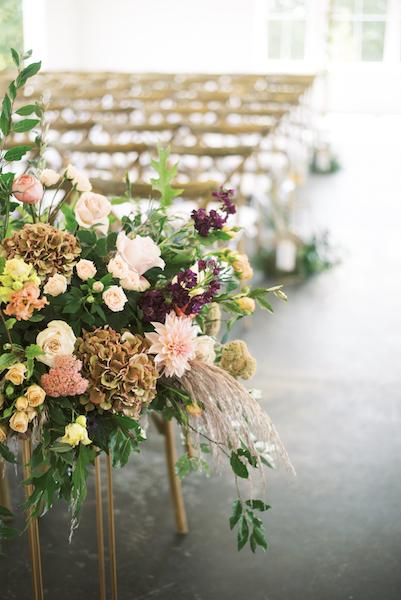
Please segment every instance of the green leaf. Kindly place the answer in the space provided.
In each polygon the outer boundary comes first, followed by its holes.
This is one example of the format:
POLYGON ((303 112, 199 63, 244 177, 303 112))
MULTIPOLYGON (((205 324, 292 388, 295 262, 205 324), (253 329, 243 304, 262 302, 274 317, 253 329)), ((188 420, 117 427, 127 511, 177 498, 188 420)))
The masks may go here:
POLYGON ((11 452, 7 446, 1 443, 0 444, 0 455, 7 461, 11 463, 16 463, 17 459, 13 453, 14 452, 11 452))
POLYGON ((12 58, 16 66, 19 67, 20 65, 20 57, 18 52, 13 48, 10 49, 12 57, 12 58))
POLYGON ((7 329, 7 330, 11 330, 17 321, 15 318, 10 318, 5 321, 5 325, 7 329))
POLYGON ((255 542, 265 550, 267 550, 267 541, 265 537, 263 529, 260 527, 254 527, 253 530, 253 534, 252 534, 255 540, 255 542))
POLYGON ((233 529, 238 522, 242 514, 242 502, 239 500, 235 500, 233 503, 232 514, 229 520, 230 528, 231 529, 233 529))
POLYGON ((30 130, 34 127, 40 122, 39 119, 24 119, 14 123, 12 128, 14 132, 19 133, 25 132, 30 130))
POLYGON ((26 105, 22 107, 21 107, 15 111, 18 115, 22 116, 26 116, 31 114, 35 114, 40 117, 41 110, 39 106, 35 104, 29 104, 31 105, 26 105))
POLYGON ((7 369, 17 362, 18 360, 17 356, 11 352, 0 355, 0 372, 6 369, 7 369))
POLYGON ((77 237, 81 243, 82 244, 89 246, 93 246, 95 245, 97 240, 95 232, 85 229, 80 229, 77 233, 77 237))
POLYGON ((27 359, 33 359, 39 356, 44 354, 44 352, 39 346, 35 344, 31 344, 26 348, 25 353, 27 359))
POLYGON ((33 76, 40 70, 41 66, 41 62, 36 62, 38 63, 32 63, 23 69, 16 79, 16 84, 18 88, 22 87, 26 83, 27 79, 33 76))
POLYGON ((0 506, 0 517, 10 518, 13 517, 13 513, 7 508, 3 506, 0 506))
POLYGON ((68 231, 72 233, 76 231, 78 225, 76 220, 74 211, 70 205, 64 204, 61 208, 61 212, 63 213, 65 220, 65 226, 67 230, 68 231))
POLYGON ((163 149, 161 145, 158 145, 158 160, 152 160, 150 163, 160 177, 151 179, 152 189, 159 191, 161 196, 160 204, 162 208, 170 206, 174 198, 182 194, 183 190, 171 187, 172 180, 176 177, 178 168, 176 165, 169 167, 168 160, 170 153, 169 148, 163 149))
POLYGON ((240 459, 237 453, 233 451, 231 454, 230 460, 230 464, 234 473, 238 476, 242 478, 248 478, 249 476, 248 470, 246 466, 240 459))
POLYGON ((246 504, 254 510, 258 510, 262 512, 263 512, 271 508, 271 506, 258 499, 252 499, 246 501, 246 504))
POLYGON ((26 153, 32 149, 32 147, 27 145, 22 145, 13 148, 7 151, 4 156, 4 159, 8 161, 8 162, 20 160, 26 153))
POLYGON ((187 454, 183 454, 178 460, 175 465, 175 469, 176 473, 180 479, 182 479, 186 477, 191 471, 191 466, 189 458, 187 454))
POLYGON ((249 534, 249 528, 247 520, 245 516, 241 516, 241 522, 237 538, 237 543, 238 551, 239 551, 244 547, 248 540, 249 534))

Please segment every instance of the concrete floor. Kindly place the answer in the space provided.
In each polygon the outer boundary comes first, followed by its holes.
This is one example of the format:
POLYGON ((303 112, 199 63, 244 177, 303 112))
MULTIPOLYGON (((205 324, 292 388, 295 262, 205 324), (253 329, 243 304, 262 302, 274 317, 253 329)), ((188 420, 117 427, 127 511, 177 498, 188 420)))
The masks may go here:
MULTIPOLYGON (((278 307, 274 318, 257 313, 253 327, 244 333, 259 362, 259 370, 253 384, 264 391, 264 403, 278 428, 297 469, 297 479, 279 472, 271 476, 268 497, 273 508, 265 519, 271 547, 267 554, 238 553, 226 522, 234 492, 230 475, 207 480, 197 475, 184 482, 191 532, 186 538, 176 537, 169 500, 161 442, 155 434, 141 457, 134 458, 129 469, 116 473, 116 506, 120 600, 361 600, 398 600, 401 596, 401 438, 400 361, 401 340, 400 280, 401 183, 399 158, 401 154, 400 118, 342 117, 334 122, 344 169, 333 177, 312 177, 302 194, 299 222, 328 227, 345 254, 342 266, 289 291, 289 303, 278 307)), ((97 598, 95 507, 91 493, 79 528, 68 545, 68 515, 59 507, 40 522, 47 600, 91 600, 97 598)), ((0 561, 0 600, 23 600, 31 598, 27 544, 24 538, 5 546, 6 558, 0 561)))

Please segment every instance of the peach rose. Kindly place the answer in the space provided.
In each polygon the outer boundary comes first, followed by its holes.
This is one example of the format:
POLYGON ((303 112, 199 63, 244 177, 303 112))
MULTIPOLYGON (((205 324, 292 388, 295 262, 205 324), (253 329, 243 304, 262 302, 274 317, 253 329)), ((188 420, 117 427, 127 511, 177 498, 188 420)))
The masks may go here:
POLYGON ((67 280, 65 276, 61 274, 56 273, 56 274, 50 277, 45 285, 43 289, 44 293, 55 297, 65 292, 67 288, 67 280))
POLYGON ((15 385, 21 385, 25 379, 25 375, 27 368, 23 363, 17 363, 9 368, 5 376, 5 379, 15 385))
POLYGON ((65 172, 65 177, 73 182, 72 183, 79 192, 89 192, 92 190, 92 186, 89 180, 84 173, 80 172, 77 168, 70 164, 67 168, 65 172))
POLYGON ((102 298, 106 305, 111 311, 115 312, 119 312, 123 310, 125 305, 128 300, 122 288, 118 286, 114 285, 103 292, 102 298))
POLYGON ((46 187, 51 187, 55 185, 59 182, 60 178, 60 176, 57 172, 52 169, 45 169, 41 172, 40 179, 41 183, 46 187))
POLYGON ((75 208, 75 217, 78 223, 81 227, 88 228, 94 227, 102 233, 107 233, 109 223, 108 216, 111 210, 111 205, 108 199, 102 195, 90 192, 85 192, 80 197, 75 208))
POLYGON ((21 397, 18 397, 15 404, 15 408, 19 411, 26 411, 28 407, 28 401, 27 397, 23 396, 19 396, 21 397))
POLYGON ((0 443, 2 443, 2 444, 6 441, 8 432, 8 428, 7 425, 3 424, 0 424, 0 443))
POLYGON ((44 401, 46 396, 46 392, 40 386, 36 384, 31 384, 27 389, 25 393, 28 403, 31 408, 35 408, 41 405, 44 401))
POLYGON ((118 234, 116 245, 118 253, 128 265, 130 269, 142 275, 151 268, 156 267, 164 269, 165 263, 160 256, 161 252, 156 243, 149 236, 143 237, 138 235, 134 239, 130 239, 123 231, 118 234))
POLYGON ((12 186, 12 192, 16 199, 26 204, 32 205, 38 203, 42 199, 44 191, 41 183, 35 176, 28 174, 23 174, 15 179, 12 186))
POLYGON ((96 274, 97 270, 95 265, 92 261, 85 259, 80 259, 76 265, 76 270, 79 278, 84 281, 88 280, 89 278, 93 278, 96 274))
POLYGON ((24 433, 27 431, 29 419, 27 413, 23 411, 16 411, 12 416, 9 422, 9 425, 12 430, 20 433, 24 433))

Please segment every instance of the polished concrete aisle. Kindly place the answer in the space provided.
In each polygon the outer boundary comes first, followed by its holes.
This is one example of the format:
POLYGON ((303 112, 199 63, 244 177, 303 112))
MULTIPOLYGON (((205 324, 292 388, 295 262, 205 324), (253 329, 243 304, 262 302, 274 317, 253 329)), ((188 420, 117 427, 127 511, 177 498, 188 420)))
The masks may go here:
MULTIPOLYGON (((258 312, 252 327, 243 332, 260 366, 253 385, 263 390, 263 402, 279 430, 297 469, 296 479, 280 471, 271 476, 267 499, 273 507, 265 519, 270 545, 268 553, 253 556, 247 549, 238 555, 227 521, 235 488, 228 472, 223 478, 194 476, 184 483, 191 531, 185 539, 175 536, 161 442, 154 433, 142 456, 133 458, 130 468, 116 474, 116 506, 120 600, 387 600, 398 600, 401 596, 401 339, 401 247, 401 153, 400 118, 342 117, 332 121, 345 169, 333 177, 311 177, 300 198, 309 226, 328 227, 343 253, 343 264, 334 270, 288 291, 289 303, 278 307, 273 318, 258 312)), ((41 522, 47 600, 96 600, 97 594, 95 507, 92 494, 70 546, 68 542, 68 515, 58 507, 41 522)), ((0 600, 30 599, 27 544, 24 538, 5 546, 6 558, 0 561, 0 600)))

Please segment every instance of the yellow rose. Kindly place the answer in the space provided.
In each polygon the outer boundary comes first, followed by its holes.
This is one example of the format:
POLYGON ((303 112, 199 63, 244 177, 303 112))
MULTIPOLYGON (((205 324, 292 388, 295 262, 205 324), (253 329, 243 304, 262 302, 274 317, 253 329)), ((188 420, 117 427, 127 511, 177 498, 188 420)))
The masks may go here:
POLYGON ((27 413, 23 411, 16 411, 12 416, 9 422, 10 428, 14 431, 21 433, 26 433, 28 426, 28 421, 29 421, 27 413))
POLYGON ((68 424, 65 428, 65 432, 64 436, 60 440, 60 442, 68 444, 74 447, 81 443, 85 445, 88 445, 92 443, 88 436, 86 426, 86 416, 79 416, 74 423, 68 424))
POLYGON ((253 313, 255 310, 255 306, 256 308, 255 302, 252 298, 246 297, 242 297, 238 299, 237 298, 236 302, 239 307, 244 313, 249 315, 253 313))
POLYGON ((8 432, 8 428, 7 425, 3 424, 0 424, 0 443, 2 443, 2 444, 6 441, 8 432))
POLYGON ((21 396, 19 397, 18 397, 15 404, 15 408, 19 411, 26 411, 28 407, 28 400, 25 396, 21 396))
POLYGON ((5 376, 5 380, 9 381, 15 385, 21 385, 25 379, 26 367, 23 363, 17 363, 10 367, 5 376))
POLYGON ((29 386, 26 392, 26 397, 28 401, 30 407, 34 408, 40 406, 44 401, 46 394, 44 390, 37 384, 32 384, 34 385, 29 386))

